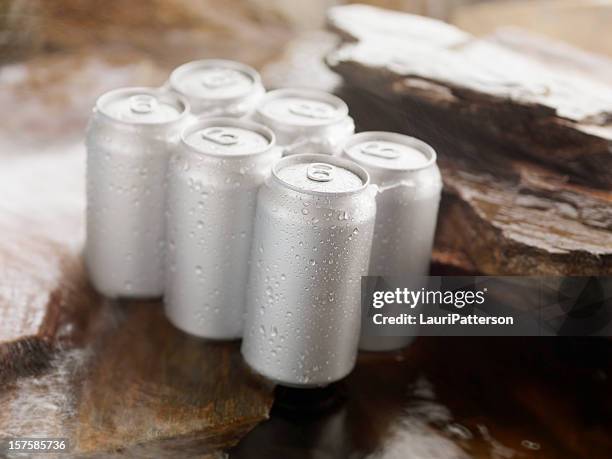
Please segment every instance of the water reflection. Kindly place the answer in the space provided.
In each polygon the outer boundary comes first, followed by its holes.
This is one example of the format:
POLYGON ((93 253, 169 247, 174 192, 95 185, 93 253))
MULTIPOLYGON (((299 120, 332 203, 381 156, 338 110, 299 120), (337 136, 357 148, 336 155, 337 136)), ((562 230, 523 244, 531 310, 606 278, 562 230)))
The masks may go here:
POLYGON ((612 451, 612 441, 608 435, 612 428, 612 388, 608 376, 612 359, 612 343, 608 340, 516 338, 419 338, 409 350, 389 354, 361 353, 357 368, 346 380, 324 391, 306 391, 279 389, 270 419, 254 429, 230 453, 230 458, 332 459, 456 459, 471 458, 504 459, 540 458, 552 459, 609 458, 612 451))
POLYGON ((436 401, 433 386, 425 377, 420 376, 410 389, 408 396, 411 401, 407 405, 404 413, 399 416, 396 421, 391 424, 385 437, 378 448, 366 457, 370 459, 388 459, 411 458, 427 459, 432 458, 452 458, 461 459, 470 457, 461 448, 448 437, 456 435, 459 439, 466 439, 471 438, 472 434, 467 428, 453 422, 450 410, 436 401), (439 430, 431 426, 438 426, 439 430))

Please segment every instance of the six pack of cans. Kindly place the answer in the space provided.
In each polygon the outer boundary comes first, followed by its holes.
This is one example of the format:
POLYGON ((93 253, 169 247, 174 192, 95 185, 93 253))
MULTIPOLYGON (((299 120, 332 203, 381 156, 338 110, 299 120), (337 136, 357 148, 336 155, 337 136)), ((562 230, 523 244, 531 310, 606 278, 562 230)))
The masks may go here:
POLYGON ((210 340, 242 339, 242 355, 251 368, 279 384, 298 387, 320 387, 345 377, 353 368, 358 350, 392 350, 407 346, 412 338, 371 338, 361 329, 361 276, 425 275, 428 270, 442 185, 433 148, 414 138, 389 132, 355 132, 347 105, 334 95, 318 91, 288 88, 265 92, 258 73, 247 65, 225 60, 201 60, 177 67, 162 88, 123 88, 106 93, 97 100, 87 131, 87 234, 85 261, 93 287, 110 298, 164 298, 166 317, 183 332, 210 340))

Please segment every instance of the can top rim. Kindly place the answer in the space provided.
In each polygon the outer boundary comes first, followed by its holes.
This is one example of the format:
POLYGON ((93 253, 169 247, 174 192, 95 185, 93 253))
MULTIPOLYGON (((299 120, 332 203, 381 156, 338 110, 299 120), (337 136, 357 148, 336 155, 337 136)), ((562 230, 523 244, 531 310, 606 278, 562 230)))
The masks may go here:
POLYGON ((238 159, 265 153, 271 150, 276 145, 276 138, 273 132, 267 127, 261 124, 241 119, 225 117, 202 117, 191 123, 182 130, 180 137, 181 143, 192 151, 198 154, 214 157, 221 157, 225 159, 238 159), (257 133, 268 139, 268 144, 264 147, 246 153, 226 155, 215 151, 205 151, 197 148, 186 141, 187 137, 192 134, 207 127, 223 127, 221 126, 234 127, 249 130, 257 133))
MULTIPOLYGON (((209 68, 220 67, 237 71, 247 75, 252 81, 252 87, 261 86, 261 78, 258 72, 251 66, 235 61, 223 59, 201 59, 184 63, 173 70, 170 75, 168 81, 170 88, 180 94, 185 95, 179 85, 179 81, 184 75, 201 68, 209 68)), ((190 98, 197 100, 231 100, 243 97, 243 95, 237 96, 227 96, 210 94, 210 96, 189 95, 190 98)))
POLYGON ((337 113, 334 118, 326 119, 318 123, 309 124, 309 127, 325 126, 335 123, 344 119, 349 115, 349 109, 347 104, 340 98, 333 94, 327 92, 309 88, 297 88, 282 88, 269 91, 265 94, 256 109, 256 114, 267 123, 272 123, 287 124, 281 119, 271 117, 264 113, 263 109, 270 101, 290 97, 303 97, 327 103, 335 107, 337 113))
POLYGON ((368 172, 363 167, 356 163, 349 160, 324 154, 306 153, 284 157, 275 163, 272 168, 272 177, 283 186, 298 192, 306 194, 325 196, 343 196, 357 194, 365 190, 370 185, 370 177, 368 172), (279 172, 286 166, 298 163, 305 163, 303 162, 318 163, 325 163, 346 169, 358 176, 362 181, 362 185, 354 189, 343 191, 335 191, 331 192, 305 189, 290 183, 280 177, 279 172))
POLYGON ((346 157, 361 165, 382 170, 412 172, 427 169, 436 163, 437 159, 436 151, 427 143, 417 138, 399 133, 384 131, 365 131, 353 135, 347 140, 343 147, 343 152, 346 157), (415 149, 422 153, 427 160, 425 163, 414 167, 384 165, 374 161, 369 162, 363 160, 363 158, 350 152, 350 148, 356 145, 368 141, 385 141, 402 144, 415 149))
POLYGON ((108 91, 97 98, 95 106, 96 111, 111 120, 119 123, 142 126, 160 126, 172 124, 186 117, 190 110, 190 106, 186 99, 180 95, 171 93, 160 88, 136 86, 120 88, 108 91), (119 118, 110 114, 106 109, 108 103, 119 98, 126 98, 130 96, 138 96, 140 95, 148 95, 155 96, 157 99, 170 104, 177 108, 179 113, 177 117, 173 119, 156 121, 154 120, 128 120, 119 118))

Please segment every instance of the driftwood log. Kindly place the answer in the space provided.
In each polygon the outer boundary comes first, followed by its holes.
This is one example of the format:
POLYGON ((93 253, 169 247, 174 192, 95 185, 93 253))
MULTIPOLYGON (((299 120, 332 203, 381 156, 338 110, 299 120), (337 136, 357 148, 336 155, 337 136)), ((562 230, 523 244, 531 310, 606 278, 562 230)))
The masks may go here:
POLYGON ((344 84, 339 91, 347 101, 360 130, 397 130, 424 139, 437 149, 446 191, 439 221, 435 259, 447 265, 488 274, 528 275, 533 274, 608 275, 612 273, 612 93, 610 86, 572 71, 572 57, 552 65, 545 59, 525 56, 496 40, 478 39, 450 25, 435 20, 356 5, 333 8, 329 14, 330 28, 341 36, 343 42, 326 58, 330 67, 342 76, 344 84))

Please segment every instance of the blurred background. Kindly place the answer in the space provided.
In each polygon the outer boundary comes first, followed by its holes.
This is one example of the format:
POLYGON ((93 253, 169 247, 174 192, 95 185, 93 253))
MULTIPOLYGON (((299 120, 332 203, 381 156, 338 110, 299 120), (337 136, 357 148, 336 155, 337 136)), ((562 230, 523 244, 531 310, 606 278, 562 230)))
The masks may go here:
MULTIPOLYGON (((268 87, 280 86, 289 75, 293 85, 325 87, 334 83, 337 79, 320 64, 320 56, 334 45, 336 37, 324 31, 326 8, 343 2, 339 0, 311 0, 304 2, 273 0, 133 0, 127 3, 121 0, 0 0, 0 101, 3 107, 17 105, 21 108, 15 119, 8 120, 0 130, 0 149, 11 150, 16 142, 22 147, 31 143, 28 135, 23 136, 24 126, 36 125, 44 141, 59 133, 80 135, 95 97, 108 89, 123 85, 160 85, 172 67, 189 60, 207 57, 223 57, 248 63, 262 71, 264 80, 268 87), (320 78, 327 81, 312 82, 309 77, 301 77, 300 69, 313 65, 320 65, 320 78), (47 105, 47 115, 38 110, 42 97, 47 105), (47 116, 55 107, 57 117, 47 116)), ((608 56, 612 55, 612 0, 369 0, 362 3, 443 19, 477 35, 486 35, 503 28, 518 28, 543 39, 562 40, 576 47, 608 56)))
MULTIPOLYGON (((156 57, 163 64, 173 65, 193 57, 231 53, 254 64, 262 63, 271 58, 291 36, 324 26, 325 9, 336 4, 349 3, 338 0, 310 0, 306 3, 275 0, 131 0, 127 8, 124 0, 3 0, 0 4, 0 50, 3 61, 19 59, 41 53, 81 49, 92 46, 105 46, 138 50, 156 57)), ((475 34, 487 34, 502 26, 516 26, 551 38, 560 39, 588 50, 612 56, 612 2, 607 0, 367 0, 362 3, 433 17, 447 21, 475 34)))

